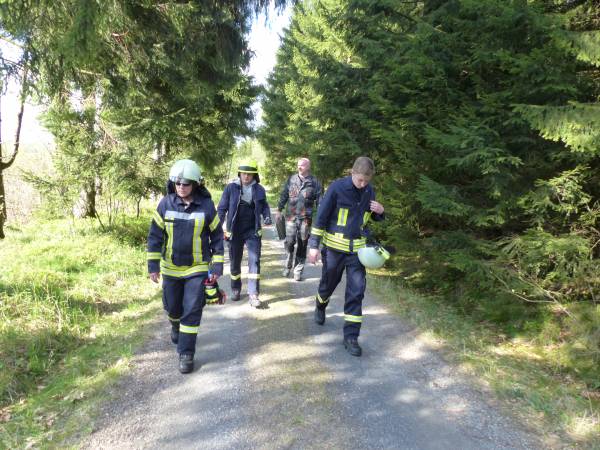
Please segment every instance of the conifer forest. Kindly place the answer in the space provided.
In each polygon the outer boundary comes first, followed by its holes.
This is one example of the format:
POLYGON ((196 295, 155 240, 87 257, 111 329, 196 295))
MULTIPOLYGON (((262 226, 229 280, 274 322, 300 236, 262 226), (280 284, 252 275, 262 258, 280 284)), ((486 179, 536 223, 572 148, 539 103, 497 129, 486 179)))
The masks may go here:
MULTIPOLYGON (((206 0, 157 2, 148 0, 0 0, 0 40, 21 48, 16 55, 0 51, 2 87, 11 79, 20 82, 22 100, 44 105, 43 125, 54 135, 53 177, 28 176, 55 215, 68 215, 76 208, 78 216, 97 218, 110 227, 112 218, 98 214, 99 203, 108 197, 130 199, 136 204, 163 192, 169 165, 179 158, 192 158, 201 165, 210 188, 222 189, 242 139, 262 147, 265 157, 263 180, 275 192, 294 170, 298 157, 309 157, 314 174, 326 185, 347 173, 356 157, 363 155, 373 158, 377 171, 372 183, 385 208, 386 220, 371 227, 375 238, 393 252, 387 273, 414 290, 441 297, 445 303, 482 322, 500 324, 515 333, 534 332, 560 347, 562 369, 582 379, 590 390, 599 391, 600 341, 600 0, 276 0, 276 9, 292 8, 291 21, 283 32, 275 66, 264 86, 246 72, 252 56, 248 43, 249 23, 270 4, 268 0, 206 0), (262 118, 256 121, 251 106, 260 101, 262 118)), ((0 140, 0 239, 7 223, 3 175, 19 153, 19 131, 0 140)))

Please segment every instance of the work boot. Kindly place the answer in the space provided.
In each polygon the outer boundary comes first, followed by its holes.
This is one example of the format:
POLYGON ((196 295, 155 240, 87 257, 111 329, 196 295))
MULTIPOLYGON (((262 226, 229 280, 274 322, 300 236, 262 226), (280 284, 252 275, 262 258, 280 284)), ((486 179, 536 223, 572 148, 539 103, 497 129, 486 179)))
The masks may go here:
POLYGON ((239 301, 241 298, 241 294, 240 290, 234 289, 233 288, 232 293, 231 300, 235 302, 235 301, 239 301))
POLYGON ((319 325, 323 325, 325 322, 326 315, 325 314, 325 309, 321 309, 316 306, 315 307, 314 318, 315 322, 319 325))
POLYGON ((353 337, 345 337, 344 340, 344 346, 348 353, 353 356, 360 357, 362 353, 362 350, 358 343, 357 338, 353 337))
POLYGON ((290 269, 288 268, 284 268, 282 272, 282 276, 287 278, 288 277, 290 273, 290 269))
POLYGON ((297 281, 301 281, 303 280, 302 275, 302 273, 296 272, 294 274, 294 280, 297 281))
POLYGON ((170 333, 170 337, 173 344, 177 344, 178 343, 179 335, 179 328, 174 326, 173 326, 170 333))
POLYGON ((180 354, 179 357, 179 369, 180 373, 184 374, 192 372, 194 368, 194 355, 188 354, 180 354))
POLYGON ((257 295, 256 295, 253 294, 249 296, 249 302, 250 306, 255 308, 259 308, 263 305, 262 304, 257 295))

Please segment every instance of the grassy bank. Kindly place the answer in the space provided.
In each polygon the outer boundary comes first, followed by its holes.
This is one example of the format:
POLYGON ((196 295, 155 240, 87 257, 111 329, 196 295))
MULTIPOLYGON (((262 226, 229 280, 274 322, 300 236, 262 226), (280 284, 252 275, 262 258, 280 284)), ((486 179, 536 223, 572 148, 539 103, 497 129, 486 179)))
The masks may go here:
MULTIPOLYGON (((600 397, 598 390, 590 389, 589 382, 590 373, 580 376, 564 359, 564 349, 547 336, 551 323, 550 315, 540 312, 529 316, 528 327, 516 329, 514 324, 520 321, 521 317, 501 323, 483 319, 480 315, 471 314, 440 296, 428 296, 410 289, 394 276, 372 275, 370 284, 381 299, 400 315, 416 325, 423 334, 435 346, 441 348, 447 357, 488 386, 518 418, 546 439, 552 448, 600 448, 600 397)), ((531 306, 542 309, 551 308, 545 305, 531 306)), ((556 318, 555 329, 560 329, 556 318)), ((504 307, 498 304, 497 309, 504 307)))
POLYGON ((147 281, 144 245, 148 219, 127 219, 108 231, 101 231, 93 221, 35 221, 21 231, 9 228, 6 239, 0 243, 0 260, 4 262, 0 282, 0 448, 12 448, 56 446, 64 439, 89 427, 97 402, 103 399, 103 387, 127 368, 128 358, 143 338, 144 325, 155 318, 160 305, 155 287, 147 281))

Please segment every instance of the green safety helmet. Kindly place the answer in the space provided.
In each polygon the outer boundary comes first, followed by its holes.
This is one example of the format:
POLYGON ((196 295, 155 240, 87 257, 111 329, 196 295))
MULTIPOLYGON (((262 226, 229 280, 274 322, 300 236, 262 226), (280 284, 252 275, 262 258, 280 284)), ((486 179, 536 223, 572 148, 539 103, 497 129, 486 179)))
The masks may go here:
POLYGON ((238 172, 243 173, 258 174, 258 166, 255 160, 251 159, 241 162, 238 168, 238 172))
POLYGON ((201 172, 200 168, 197 163, 191 160, 187 159, 183 159, 175 162, 171 168, 169 174, 169 181, 173 182, 177 182, 179 180, 187 180, 191 182, 198 182, 202 179, 201 172))
POLYGON ((388 251, 380 245, 370 246, 358 249, 358 257, 363 266, 370 269, 376 269, 382 267, 387 259, 389 259, 390 255, 388 251))

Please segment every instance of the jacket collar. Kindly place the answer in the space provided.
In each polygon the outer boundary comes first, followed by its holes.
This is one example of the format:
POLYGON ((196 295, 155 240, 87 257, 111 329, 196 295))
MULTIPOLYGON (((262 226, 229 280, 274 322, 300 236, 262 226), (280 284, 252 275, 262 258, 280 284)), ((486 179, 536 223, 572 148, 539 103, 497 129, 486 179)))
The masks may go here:
POLYGON ((315 177, 311 174, 308 175, 302 178, 300 177, 299 173, 295 173, 294 175, 298 180, 303 181, 307 181, 315 179, 313 178, 315 177))
POLYGON ((352 177, 351 175, 344 178, 343 179, 343 187, 347 190, 352 191, 356 191, 360 193, 362 193, 366 191, 370 185, 370 184, 361 189, 357 188, 354 185, 352 181, 352 177))
MULTIPOLYGON (((190 204, 195 204, 200 205, 201 203, 201 196, 199 196, 196 192, 192 197, 190 204)), ((177 205, 180 205, 185 206, 185 203, 181 197, 180 197, 175 193, 172 194, 174 196, 174 200, 177 205)))
MULTIPOLYGON (((242 187, 241 180, 238 178, 234 180, 233 183, 237 185, 241 188, 242 187)), ((253 186, 253 185, 257 184, 256 180, 252 180, 252 181, 249 186, 253 186)))

